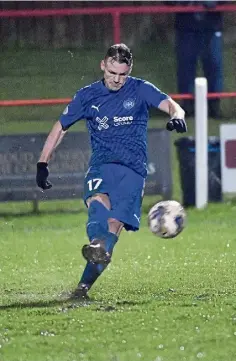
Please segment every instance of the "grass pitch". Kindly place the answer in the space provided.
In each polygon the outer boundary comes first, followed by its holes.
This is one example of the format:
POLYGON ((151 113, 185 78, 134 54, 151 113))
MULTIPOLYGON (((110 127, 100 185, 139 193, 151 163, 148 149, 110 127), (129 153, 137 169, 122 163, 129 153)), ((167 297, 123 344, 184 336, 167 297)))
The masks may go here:
MULTIPOLYGON (((176 239, 163 240, 152 235, 147 227, 147 209, 159 199, 145 197, 141 230, 136 233, 122 233, 116 248, 112 262, 90 292, 91 303, 80 304, 69 301, 68 296, 79 280, 85 264, 80 253, 81 246, 86 242, 85 226, 86 214, 81 201, 71 201, 40 203, 40 215, 24 214, 31 209, 31 203, 18 203, 0 204, 1 261, 0 266, 0 361, 192 361, 196 360, 213 361, 236 361, 236 289, 235 284, 236 262, 236 228, 234 203, 211 205, 204 211, 189 209, 187 227, 176 239)), ((4 70, 1 99, 55 97, 67 97, 72 95, 76 89, 100 75, 97 69, 98 60, 89 53, 90 66, 84 69, 83 64, 87 64, 86 55, 77 52, 71 60, 67 53, 9 53, 5 53, 0 62, 4 70)), ((62 110, 61 107, 43 107, 1 108, 0 113, 1 134, 48 132, 62 110)), ((153 62, 147 66, 147 58, 137 64, 137 75, 154 81, 164 90, 174 92, 173 72, 163 72, 159 48, 157 56, 152 55, 153 62)), ((180 200, 180 188, 175 150, 173 145, 173 159, 174 199, 180 200)), ((233 61, 227 61, 226 78, 229 90, 233 87, 232 67, 233 61)), ((150 127, 164 127, 167 117, 151 119, 150 127)), ((209 135, 218 135, 219 121, 209 121, 209 135)), ((188 136, 193 134, 193 119, 188 119, 189 129, 188 136)), ((72 130, 85 130, 82 123, 75 126, 72 130)), ((168 61, 172 61, 174 57, 168 57, 168 61)), ((173 142, 177 136, 172 134, 173 142)))
MULTIPOLYGON (((170 240, 163 240, 152 235, 146 226, 147 214, 143 214, 141 230, 137 233, 123 233, 114 253, 113 261, 90 292, 91 303, 79 304, 68 300, 68 294, 77 284, 85 263, 80 253, 80 248, 86 241, 85 226, 86 214, 78 202, 76 213, 55 213, 44 204, 41 215, 9 216, 1 219, 1 264, 0 281, 1 285, 0 318, 0 361, 69 361, 73 360, 124 361, 134 360, 157 361, 189 361, 202 359, 209 361, 234 361, 236 352, 236 305, 235 301, 236 243, 235 204, 210 205, 205 211, 188 210, 188 223, 186 228, 177 238, 170 240)), ((146 205, 154 200, 145 198, 146 205)))

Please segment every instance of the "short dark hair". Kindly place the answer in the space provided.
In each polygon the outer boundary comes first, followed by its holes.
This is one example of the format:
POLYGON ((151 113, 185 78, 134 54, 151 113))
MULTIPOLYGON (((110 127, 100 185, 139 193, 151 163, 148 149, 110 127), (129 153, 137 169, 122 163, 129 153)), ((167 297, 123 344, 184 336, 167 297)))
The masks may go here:
POLYGON ((118 44, 115 44, 110 47, 107 51, 106 55, 105 56, 105 60, 110 57, 119 63, 125 63, 129 66, 131 66, 133 62, 133 58, 132 53, 129 47, 122 43, 118 44))

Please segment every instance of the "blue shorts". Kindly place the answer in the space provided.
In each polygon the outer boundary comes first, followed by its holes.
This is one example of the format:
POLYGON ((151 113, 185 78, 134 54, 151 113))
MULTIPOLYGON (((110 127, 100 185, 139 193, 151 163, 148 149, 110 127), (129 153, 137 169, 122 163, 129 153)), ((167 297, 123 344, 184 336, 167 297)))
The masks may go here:
POLYGON ((104 164, 100 166, 92 166, 88 171, 85 177, 84 190, 84 198, 85 204, 87 199, 95 194, 99 193, 108 194, 111 204, 111 213, 110 217, 118 220, 124 224, 124 228, 127 230, 137 231, 139 229, 141 213, 141 209, 144 187, 145 179, 131 169, 123 165, 115 163, 111 163, 107 164, 104 164))

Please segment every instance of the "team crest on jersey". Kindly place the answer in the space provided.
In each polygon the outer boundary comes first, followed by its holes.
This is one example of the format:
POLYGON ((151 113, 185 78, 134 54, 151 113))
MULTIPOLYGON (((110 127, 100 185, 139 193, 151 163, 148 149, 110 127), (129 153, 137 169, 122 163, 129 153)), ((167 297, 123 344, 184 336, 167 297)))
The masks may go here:
POLYGON ((128 110, 132 109, 133 108, 135 104, 135 100, 131 98, 129 98, 123 102, 123 107, 128 110))

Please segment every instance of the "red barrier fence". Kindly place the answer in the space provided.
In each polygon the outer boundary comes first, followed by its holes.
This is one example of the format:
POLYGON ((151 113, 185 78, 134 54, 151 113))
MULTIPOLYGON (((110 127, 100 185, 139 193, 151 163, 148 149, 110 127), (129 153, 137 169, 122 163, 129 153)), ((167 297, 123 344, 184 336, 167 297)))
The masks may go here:
MULTIPOLYGON (((5 10, 0 10, 0 17, 7 18, 34 17, 57 16, 90 15, 100 15, 109 14, 112 16, 113 24, 113 35, 114 43, 119 43, 121 38, 120 25, 120 15, 125 14, 164 13, 191 12, 207 12, 205 11, 214 12, 232 12, 236 11, 236 5, 231 4, 218 5, 214 8, 206 9, 206 7, 198 5, 196 6, 166 6, 158 5, 136 6, 107 7, 99 8, 92 7, 90 8, 79 8, 49 9, 5 10)), ((4 100, 0 101, 0 107, 22 106, 39 105, 50 105, 67 104, 72 98, 62 98, 60 99, 41 99, 19 100, 4 100)), ((207 98, 227 98, 236 97, 236 92, 209 93, 207 98)), ((172 98, 177 100, 182 99, 194 99, 193 94, 169 94, 172 98)))
POLYGON ((132 6, 110 7, 97 8, 93 7, 89 8, 76 8, 52 9, 48 9, 6 10, 0 10, 0 17, 5 18, 33 17, 60 16, 87 15, 100 15, 109 14, 112 16, 113 26, 113 37, 114 43, 120 43, 121 35, 120 15, 124 14, 165 13, 190 12, 218 12, 216 11, 225 12, 231 12, 236 11, 236 5, 230 4, 228 5, 219 5, 214 8, 210 9, 206 9, 206 7, 198 5, 196 6, 166 6, 162 5, 132 6))
MULTIPOLYGON (((50 105, 68 104, 72 99, 70 98, 60 98, 58 99, 38 99, 16 100, 0 100, 0 107, 24 106, 28 106, 41 105, 45 106, 50 105)), ((236 97, 236 92, 224 92, 220 93, 208 93, 208 98, 232 98, 236 97)), ((172 98, 176 100, 185 99, 194 99, 194 95, 190 94, 169 94, 172 98)))

